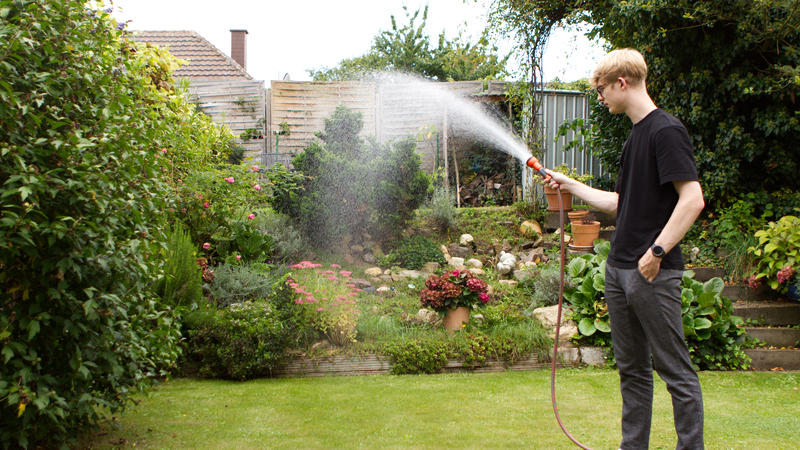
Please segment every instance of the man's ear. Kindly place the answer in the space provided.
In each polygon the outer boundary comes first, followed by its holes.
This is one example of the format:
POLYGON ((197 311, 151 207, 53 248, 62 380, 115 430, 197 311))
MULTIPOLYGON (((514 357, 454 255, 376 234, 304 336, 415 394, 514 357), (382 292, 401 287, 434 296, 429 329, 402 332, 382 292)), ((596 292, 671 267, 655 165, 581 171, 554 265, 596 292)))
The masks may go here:
POLYGON ((620 89, 624 89, 627 85, 629 88, 630 84, 624 77, 618 77, 615 81, 620 89))

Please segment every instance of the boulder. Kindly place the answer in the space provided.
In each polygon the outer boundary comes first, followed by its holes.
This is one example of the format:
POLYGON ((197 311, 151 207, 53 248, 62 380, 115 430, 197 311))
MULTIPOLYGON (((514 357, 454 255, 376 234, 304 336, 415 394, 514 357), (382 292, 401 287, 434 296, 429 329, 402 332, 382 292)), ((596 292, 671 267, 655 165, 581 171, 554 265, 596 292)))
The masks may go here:
POLYGON ((473 258, 471 258, 465 262, 465 266, 473 268, 482 269, 483 265, 483 264, 480 260, 473 258))
POLYGON ((460 237, 459 241, 459 245, 462 246, 466 247, 470 247, 474 246, 474 239, 472 235, 468 234, 462 234, 460 237))
POLYGON ((464 258, 458 257, 452 257, 449 262, 449 265, 454 268, 454 269, 459 270, 465 269, 464 260, 464 258))
POLYGON ((448 247, 448 254, 452 257, 459 257, 465 259, 471 257, 473 253, 473 249, 471 247, 456 245, 458 244, 450 244, 448 247))
POLYGON ((369 252, 365 252, 362 256, 362 260, 367 263, 369 264, 373 264, 377 262, 377 260, 373 253, 369 252))
POLYGON ((430 273, 434 273, 435 272, 440 268, 440 264, 437 262, 428 262, 423 265, 423 266, 421 270, 424 272, 430 273))
POLYGON ((516 287, 519 283, 518 281, 514 280, 500 280, 497 282, 501 285, 506 286, 510 288, 512 288, 516 287))
POLYGON ((368 281, 363 279, 353 278, 355 279, 351 279, 351 283, 353 283, 357 288, 366 289, 372 286, 372 284, 368 281))
POLYGON ((407 279, 411 279, 422 278, 426 276, 427 274, 417 270, 402 269, 398 272, 390 274, 393 281, 401 281, 407 279))
POLYGON ((500 255, 499 261, 496 266, 498 273, 502 274, 506 274, 510 272, 516 266, 517 260, 513 254, 502 251, 500 255))
POLYGON ((480 277, 480 276, 484 276, 486 272, 482 269, 478 268, 468 268, 467 270, 474 275, 480 277))
POLYGON ((376 277, 380 276, 383 272, 381 268, 377 267, 371 267, 367 269, 366 268, 365 273, 366 275, 372 277, 376 277))
POLYGON ((351 246, 350 247, 350 252, 353 254, 360 254, 364 251, 364 247, 361 245, 355 244, 351 246))
MULTIPOLYGON (((556 318, 558 306, 556 305, 538 308, 533 311, 533 316, 538 320, 546 327, 552 329, 551 337, 555 338, 555 332, 556 318)), ((567 340, 578 334, 577 324, 573 321, 566 318, 568 312, 567 308, 562 308, 561 326, 559 332, 559 341, 567 340)))
POLYGON ((513 278, 521 282, 525 281, 531 278, 535 275, 535 266, 532 267, 528 266, 524 266, 523 268, 519 269, 513 271, 513 278))
POLYGON ((437 312, 427 309, 420 309, 411 321, 421 324, 437 325, 441 323, 442 320, 440 316, 437 312))
POLYGON ((390 287, 384 285, 377 288, 376 291, 377 294, 383 296, 387 296, 391 294, 391 290, 390 287))
POLYGON ((602 348, 598 347, 580 347, 580 358, 582 363, 587 365, 596 366, 604 366, 607 360, 606 352, 602 348))
POLYGON ((542 235, 543 231, 541 226, 537 221, 526 220, 520 225, 519 230, 522 235, 528 237, 536 237, 542 235))

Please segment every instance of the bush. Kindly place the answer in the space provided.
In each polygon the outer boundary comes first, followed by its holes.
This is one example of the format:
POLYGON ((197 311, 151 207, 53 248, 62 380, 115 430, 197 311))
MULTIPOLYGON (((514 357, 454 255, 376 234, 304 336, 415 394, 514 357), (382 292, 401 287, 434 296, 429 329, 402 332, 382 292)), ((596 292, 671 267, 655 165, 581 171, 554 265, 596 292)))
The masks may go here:
POLYGON ((383 351, 389 357, 392 362, 392 374, 431 374, 440 372, 447 362, 450 352, 447 342, 439 339, 416 339, 412 338, 386 345, 383 351))
POLYGON ((197 311, 187 315, 184 321, 185 336, 187 335, 185 357, 181 364, 188 373, 195 372, 202 377, 244 380, 262 376, 268 376, 285 360, 289 349, 297 345, 300 340, 304 323, 302 312, 292 306, 291 302, 284 298, 279 301, 269 301, 259 300, 254 302, 234 303, 220 311, 212 310, 197 311))
POLYGON ((176 224, 167 235, 167 247, 164 251, 164 275, 155 283, 155 290, 160 296, 164 304, 175 306, 186 306, 199 305, 203 298, 201 271, 196 261, 197 257, 190 237, 186 230, 180 224, 176 224))
POLYGON ((776 222, 771 222, 763 229, 756 232, 755 236, 758 240, 758 245, 748 248, 748 252, 754 255, 756 259, 756 268, 752 279, 756 282, 766 281, 770 288, 785 292, 789 283, 783 284, 786 280, 779 279, 779 272, 787 268, 797 271, 800 266, 800 218, 793 216, 784 216, 776 222))
POLYGON ((289 217, 283 214, 279 213, 267 208, 254 211, 255 219, 252 226, 263 234, 271 237, 273 241, 272 261, 283 263, 298 259, 305 249, 305 244, 301 234, 294 228, 289 217))
POLYGON ((528 310, 531 311, 539 307, 558 304, 561 276, 561 271, 559 262, 550 262, 542 265, 536 273, 530 278, 520 283, 520 288, 525 290, 529 293, 531 301, 528 310))
POLYGON ((161 121, 171 114, 170 95, 152 77, 162 61, 151 51, 136 52, 107 13, 90 10, 88 2, 74 0, 0 1, 0 32, 3 41, 0 69, 0 228, 0 342, 3 363, 0 369, 0 447, 56 447, 66 443, 82 428, 97 422, 102 411, 118 412, 129 404, 131 396, 157 377, 165 376, 178 356, 179 329, 174 312, 160 304, 151 284, 158 274, 158 256, 167 212, 165 175, 169 172, 159 145, 180 133, 176 127, 165 131, 161 121))
POLYGON ((358 135, 363 125, 360 113, 353 112, 340 105, 325 123, 325 130, 317 135, 322 142, 312 144, 293 159, 293 165, 303 176, 302 196, 296 194, 291 182, 287 182, 286 193, 281 195, 279 211, 291 214, 307 238, 323 247, 336 248, 344 235, 369 234, 378 239, 387 239, 398 235, 425 197, 429 184, 428 178, 420 168, 420 160, 415 151, 415 143, 410 139, 389 145, 382 145, 372 141, 365 145, 358 135))
POLYGON ((279 268, 268 270, 268 266, 263 264, 221 264, 215 269, 213 282, 209 286, 211 297, 220 309, 236 303, 241 303, 258 299, 272 299, 281 292, 287 272, 285 269, 279 268))
POLYGON ((389 253, 388 258, 393 263, 412 270, 421 269, 426 262, 436 262, 442 265, 446 264, 445 258, 438 245, 429 238, 420 235, 416 235, 412 237, 402 240, 396 250, 389 253))
MULTIPOLYGON (((741 318, 733 316, 732 301, 720 295, 725 283, 718 277, 703 284, 693 279, 693 272, 685 270, 682 281, 682 317, 684 333, 692 360, 701 369, 723 370, 747 368, 750 359, 741 350, 745 333, 739 326, 743 323, 741 318)), ((565 295, 573 310, 572 317, 578 323, 579 341, 611 348, 610 329, 607 305, 604 298, 605 278, 605 264, 610 247, 607 240, 595 245, 595 255, 586 255, 572 259, 566 269, 570 279, 565 295)))
POLYGON ((447 232, 456 228, 458 216, 458 210, 455 205, 454 196, 449 188, 443 187, 436 187, 431 197, 426 206, 429 210, 429 218, 434 227, 441 232, 447 232))

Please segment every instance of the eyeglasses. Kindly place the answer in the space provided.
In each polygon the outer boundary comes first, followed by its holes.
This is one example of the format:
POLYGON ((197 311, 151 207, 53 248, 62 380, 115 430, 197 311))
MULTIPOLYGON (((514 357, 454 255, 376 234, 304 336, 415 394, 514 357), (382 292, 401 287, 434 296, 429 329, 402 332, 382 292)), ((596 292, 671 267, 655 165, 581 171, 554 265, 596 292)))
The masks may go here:
POLYGON ((596 87, 596 92, 597 90, 598 94, 602 96, 603 94, 603 92, 607 86, 606 84, 601 84, 596 87))

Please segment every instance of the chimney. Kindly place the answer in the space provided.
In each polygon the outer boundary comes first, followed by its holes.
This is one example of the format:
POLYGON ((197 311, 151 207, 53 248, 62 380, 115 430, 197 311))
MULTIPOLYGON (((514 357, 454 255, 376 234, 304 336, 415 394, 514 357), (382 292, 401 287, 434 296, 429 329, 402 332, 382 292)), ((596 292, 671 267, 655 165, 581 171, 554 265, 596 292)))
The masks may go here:
POLYGON ((246 35, 248 34, 247 30, 239 30, 231 29, 231 58, 246 70, 246 35))

